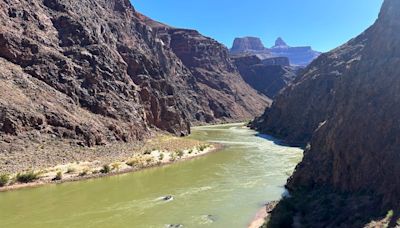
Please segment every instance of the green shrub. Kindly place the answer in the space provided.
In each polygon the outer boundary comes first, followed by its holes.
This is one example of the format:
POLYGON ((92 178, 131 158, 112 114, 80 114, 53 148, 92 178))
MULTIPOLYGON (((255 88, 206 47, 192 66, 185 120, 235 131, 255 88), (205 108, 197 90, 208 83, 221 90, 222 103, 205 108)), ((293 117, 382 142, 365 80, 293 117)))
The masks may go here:
POLYGON ((385 219, 389 221, 393 218, 394 214, 394 212, 395 211, 391 210, 389 211, 388 211, 386 216, 385 219))
POLYGON ((54 179, 52 180, 62 180, 63 176, 61 171, 57 172, 57 173, 54 179))
POLYGON ((140 157, 136 157, 134 158, 133 158, 127 161, 126 163, 128 166, 135 167, 141 167, 145 166, 145 162, 144 158, 140 157))
POLYGON ((162 153, 160 153, 159 158, 159 159, 161 162, 164 158, 164 154, 162 153))
POLYGON ((207 147, 208 149, 208 145, 200 145, 199 149, 202 153, 207 147))
POLYGON ((148 149, 144 152, 144 155, 150 155, 152 151, 148 149))
POLYGON ((9 182, 10 178, 8 174, 1 174, 0 177, 0 187, 3 187, 4 186, 9 182))
POLYGON ((29 171, 31 172, 23 173, 18 173, 16 177, 16 180, 21 183, 29 183, 34 181, 38 179, 38 174, 33 172, 34 171, 29 171))
POLYGON ((110 166, 108 165, 104 165, 102 169, 100 171, 101 173, 106 174, 110 172, 111 170, 110 166))
POLYGON ((192 154, 193 153, 193 149, 190 149, 188 152, 188 154, 192 154))
POLYGON ((181 150, 177 150, 179 151, 176 151, 176 155, 180 158, 182 158, 184 154, 185 153, 181 150))

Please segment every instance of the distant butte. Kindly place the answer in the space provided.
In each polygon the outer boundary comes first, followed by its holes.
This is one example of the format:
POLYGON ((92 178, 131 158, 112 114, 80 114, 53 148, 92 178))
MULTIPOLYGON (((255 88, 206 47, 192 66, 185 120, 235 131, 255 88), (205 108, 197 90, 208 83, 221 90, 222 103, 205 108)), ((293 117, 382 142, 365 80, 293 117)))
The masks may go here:
POLYGON ((304 67, 311 63, 314 59, 318 57, 321 53, 312 49, 313 48, 309 46, 299 47, 292 47, 287 44, 281 37, 277 38, 274 46, 270 48, 266 48, 263 44, 260 38, 254 37, 245 37, 241 38, 235 38, 232 48, 230 50, 231 55, 237 56, 243 55, 247 55, 251 54, 255 55, 261 59, 276 57, 287 57, 289 60, 292 66, 304 67))

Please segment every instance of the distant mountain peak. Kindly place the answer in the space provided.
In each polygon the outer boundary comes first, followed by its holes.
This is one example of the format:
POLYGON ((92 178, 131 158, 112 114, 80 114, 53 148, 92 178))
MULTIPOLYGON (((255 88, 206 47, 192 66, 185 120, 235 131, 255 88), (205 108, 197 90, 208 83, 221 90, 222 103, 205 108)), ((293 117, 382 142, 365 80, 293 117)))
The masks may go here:
POLYGON ((289 47, 285 41, 280 37, 278 37, 275 42, 275 46, 273 47, 289 47))

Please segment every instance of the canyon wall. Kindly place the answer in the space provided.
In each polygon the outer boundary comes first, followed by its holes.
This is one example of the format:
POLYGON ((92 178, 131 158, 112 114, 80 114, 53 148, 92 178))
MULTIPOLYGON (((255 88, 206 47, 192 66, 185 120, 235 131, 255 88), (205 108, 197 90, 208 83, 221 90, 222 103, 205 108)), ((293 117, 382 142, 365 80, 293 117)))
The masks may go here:
POLYGON ((24 1, 8 0, 0 0, 0 23, 0 94, 0 130, 2 143, 12 143, 16 139, 28 142, 34 139, 45 140, 49 138, 68 139, 83 145, 102 145, 112 141, 135 141, 148 137, 153 129, 167 131, 177 135, 187 135, 190 131, 190 125, 194 123, 212 123, 244 120, 260 113, 271 102, 268 98, 258 93, 244 83, 228 56, 228 50, 214 40, 205 37, 193 30, 171 29, 167 33, 169 38, 160 33, 134 9, 128 0, 97 1, 35 0, 24 1))
POLYGON ((274 58, 270 58, 262 60, 253 54, 248 56, 242 56, 232 57, 232 61, 233 60, 241 75, 245 82, 261 93, 269 97, 273 98, 283 89, 291 83, 295 79, 297 70, 290 66, 289 65, 289 59, 282 57, 274 58))
MULTIPOLYGON (((298 165, 294 174, 289 180, 287 186, 294 197, 283 201, 276 211, 288 206, 288 200, 292 203, 291 210, 304 221, 314 219, 315 227, 335 227, 358 226, 363 222, 369 222, 372 217, 363 217, 375 212, 372 216, 384 216, 388 210, 394 209, 393 225, 398 217, 400 184, 399 172, 400 154, 398 149, 400 145, 400 132, 399 111, 400 97, 398 92, 400 87, 400 48, 400 0, 385 0, 378 20, 362 34, 340 47, 321 56, 311 64, 299 78, 277 98, 273 105, 253 124, 260 130, 286 139, 289 143, 306 145, 303 161, 298 165), (307 196, 299 196, 299 192, 308 195, 315 194, 308 202, 304 202, 300 205, 293 202, 307 196), (348 203, 342 204, 332 194, 340 195, 348 203), (324 197, 325 201, 319 201, 319 207, 315 207, 316 199, 324 197), (321 211, 320 217, 312 216, 321 211), (341 210, 332 212, 335 207, 341 210), (329 192, 329 197, 323 192, 329 192), (357 199, 355 204, 351 199, 357 199)), ((277 212, 273 217, 279 217, 277 212)))

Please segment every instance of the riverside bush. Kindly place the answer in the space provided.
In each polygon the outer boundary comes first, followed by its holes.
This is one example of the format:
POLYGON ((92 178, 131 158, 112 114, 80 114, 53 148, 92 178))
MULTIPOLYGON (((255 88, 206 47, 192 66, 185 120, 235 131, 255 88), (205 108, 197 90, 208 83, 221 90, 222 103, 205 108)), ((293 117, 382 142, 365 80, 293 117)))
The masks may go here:
POLYGON ((29 183, 34 181, 38 179, 38 174, 32 171, 25 173, 18 173, 16 177, 16 180, 21 183, 29 183))
POLYGON ((185 153, 181 150, 178 150, 176 153, 176 155, 180 158, 182 158, 184 154, 185 153))
POLYGON ((208 146, 209 145, 201 145, 199 148, 199 149, 202 153, 208 146))
POLYGON ((0 177, 0 187, 3 187, 4 186, 9 182, 10 178, 8 174, 1 174, 0 177))
POLYGON ((111 170, 110 166, 108 165, 104 165, 102 169, 100 171, 101 173, 106 174, 110 172, 111 170))

